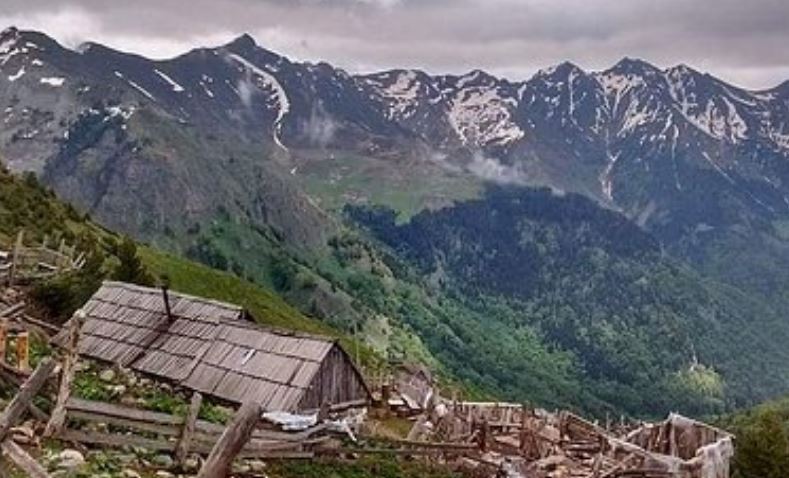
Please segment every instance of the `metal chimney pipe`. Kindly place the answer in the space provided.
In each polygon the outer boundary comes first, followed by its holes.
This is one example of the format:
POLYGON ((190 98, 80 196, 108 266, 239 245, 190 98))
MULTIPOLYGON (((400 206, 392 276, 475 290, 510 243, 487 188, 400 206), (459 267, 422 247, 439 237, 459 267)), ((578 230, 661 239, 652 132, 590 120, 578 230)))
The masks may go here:
POLYGON ((173 317, 171 311, 168 292, 168 288, 165 284, 161 288, 165 307, 165 311, 168 319, 168 321, 172 321, 173 317))

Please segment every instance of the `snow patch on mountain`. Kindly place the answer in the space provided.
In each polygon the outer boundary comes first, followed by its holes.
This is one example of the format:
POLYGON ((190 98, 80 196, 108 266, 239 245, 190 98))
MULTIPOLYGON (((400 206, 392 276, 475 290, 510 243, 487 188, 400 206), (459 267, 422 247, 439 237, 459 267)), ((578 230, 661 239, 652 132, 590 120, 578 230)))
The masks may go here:
POLYGON ((418 99, 418 94, 420 86, 416 72, 412 71, 390 73, 397 76, 388 86, 381 79, 371 78, 367 80, 375 84, 380 95, 385 99, 388 104, 387 117, 390 119, 409 116, 409 110, 414 106, 418 99))
POLYGON ((19 79, 25 74, 25 67, 21 66, 18 71, 14 74, 8 76, 8 80, 11 82, 17 81, 19 79))
POLYGON ((108 118, 120 116, 125 120, 129 120, 135 111, 135 108, 132 106, 125 107, 120 105, 110 106, 105 109, 108 114, 108 118))
POLYGON ((185 91, 184 87, 179 84, 169 76, 163 72, 158 69, 154 69, 154 71, 157 75, 171 86, 174 92, 181 92, 185 91))
POLYGON ((605 168, 599 177, 603 194, 609 201, 613 203, 613 170, 617 161, 621 155, 621 151, 615 154, 614 155, 608 150, 607 155, 608 162, 605 168))
POLYGON ((768 137, 780 148, 789 150, 789 134, 783 133, 775 129, 768 129, 768 137))
POLYGON ((156 101, 155 97, 149 92, 141 86, 132 80, 127 78, 120 72, 116 70, 114 73, 115 76, 125 81, 132 87, 138 91, 152 101, 156 101))
POLYGON ((631 74, 621 74, 612 72, 599 73, 593 76, 603 88, 608 100, 609 108, 612 113, 616 112, 623 97, 628 93, 645 84, 644 79, 639 76, 631 74))
MULTIPOLYGON (((718 95, 701 104, 696 91, 703 87, 697 84, 695 72, 683 65, 667 71, 665 77, 669 87, 669 93, 676 103, 681 114, 692 124, 707 135, 719 140, 726 140, 735 143, 746 138, 748 129, 747 125, 734 104, 724 95, 718 95)), ((741 103, 746 100, 738 95, 736 99, 741 103)))
POLYGON ((516 141, 524 137, 525 133, 513 120, 512 111, 517 104, 515 99, 501 96, 497 87, 472 87, 457 92, 450 104, 449 117, 449 122, 461 140, 467 145, 484 146, 491 144, 506 145, 516 141))
POLYGON ((246 71, 252 75, 257 77, 262 87, 273 92, 273 97, 277 104, 277 116, 275 120, 275 128, 274 141, 283 149, 288 149, 281 143, 281 138, 282 122, 284 118, 290 111, 290 101, 284 89, 277 79, 271 74, 258 67, 244 57, 234 53, 230 53, 228 57, 242 65, 246 71))
POLYGON ((65 78, 61 77, 44 77, 39 80, 41 84, 44 84, 53 87, 59 87, 63 85, 65 81, 65 78))

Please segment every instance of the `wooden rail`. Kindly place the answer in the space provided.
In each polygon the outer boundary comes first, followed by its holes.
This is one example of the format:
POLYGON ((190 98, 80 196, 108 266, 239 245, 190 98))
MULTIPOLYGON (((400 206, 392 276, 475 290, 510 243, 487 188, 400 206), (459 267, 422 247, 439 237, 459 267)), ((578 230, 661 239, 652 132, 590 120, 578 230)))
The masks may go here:
POLYGON ((80 269, 86 263, 84 254, 76 255, 76 247, 68 246, 64 241, 60 241, 58 248, 54 249, 49 246, 49 239, 45 238, 42 245, 29 247, 24 245, 24 230, 19 230, 12 251, 0 253, 0 274, 8 284, 12 285, 19 280, 33 280, 46 278, 65 271, 80 269))
MULTIPOLYGON (((58 434, 60 438, 88 444, 96 444, 110 446, 138 446, 160 451, 179 451, 179 456, 185 456, 189 451, 205 454, 211 451, 213 445, 225 430, 224 426, 196 419, 196 413, 190 416, 195 417, 191 422, 184 417, 121 406, 107 403, 71 398, 66 403, 65 407, 68 420, 97 422, 145 433, 160 434, 160 438, 150 438, 129 434, 97 433, 71 429, 65 429, 58 434), (192 429, 189 444, 182 444, 180 439, 188 428, 192 429)), ((304 448, 321 443, 324 439, 310 439, 311 436, 324 429, 324 426, 316 426, 302 432, 292 433, 255 429, 239 454, 244 457, 271 458, 302 458, 312 456, 312 452, 304 452, 304 448)))

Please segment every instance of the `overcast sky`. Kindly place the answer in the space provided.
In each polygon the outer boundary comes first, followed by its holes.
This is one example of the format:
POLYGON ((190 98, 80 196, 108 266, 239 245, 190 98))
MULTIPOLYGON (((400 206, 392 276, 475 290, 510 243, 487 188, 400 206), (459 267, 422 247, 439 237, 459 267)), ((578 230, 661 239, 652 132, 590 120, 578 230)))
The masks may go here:
POLYGON ((459 73, 478 68, 515 80, 527 79, 538 69, 569 59, 587 70, 604 69, 625 56, 642 58, 661 67, 684 63, 751 89, 769 88, 789 79, 789 0, 182 0, 0 0, 0 25, 43 30, 70 47, 89 40, 158 58, 174 56, 197 46, 216 46, 248 31, 260 45, 299 60, 325 60, 353 72, 399 67, 417 67, 433 73, 459 73))

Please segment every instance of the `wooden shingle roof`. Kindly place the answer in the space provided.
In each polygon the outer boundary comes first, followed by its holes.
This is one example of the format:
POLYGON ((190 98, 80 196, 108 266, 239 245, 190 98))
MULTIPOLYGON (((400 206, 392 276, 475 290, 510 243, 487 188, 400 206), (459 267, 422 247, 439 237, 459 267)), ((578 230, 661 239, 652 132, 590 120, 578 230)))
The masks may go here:
MULTIPOLYGON (((327 355, 337 346, 334 340, 269 330, 248 321, 248 314, 237 306, 176 293, 167 292, 172 316, 167 315, 162 291, 118 282, 105 282, 99 290, 82 308, 87 317, 82 329, 79 348, 82 355, 109 362, 176 383, 187 388, 237 403, 253 400, 269 411, 296 411, 327 355)), ((55 337, 56 342, 64 340, 65 331, 55 337)))

